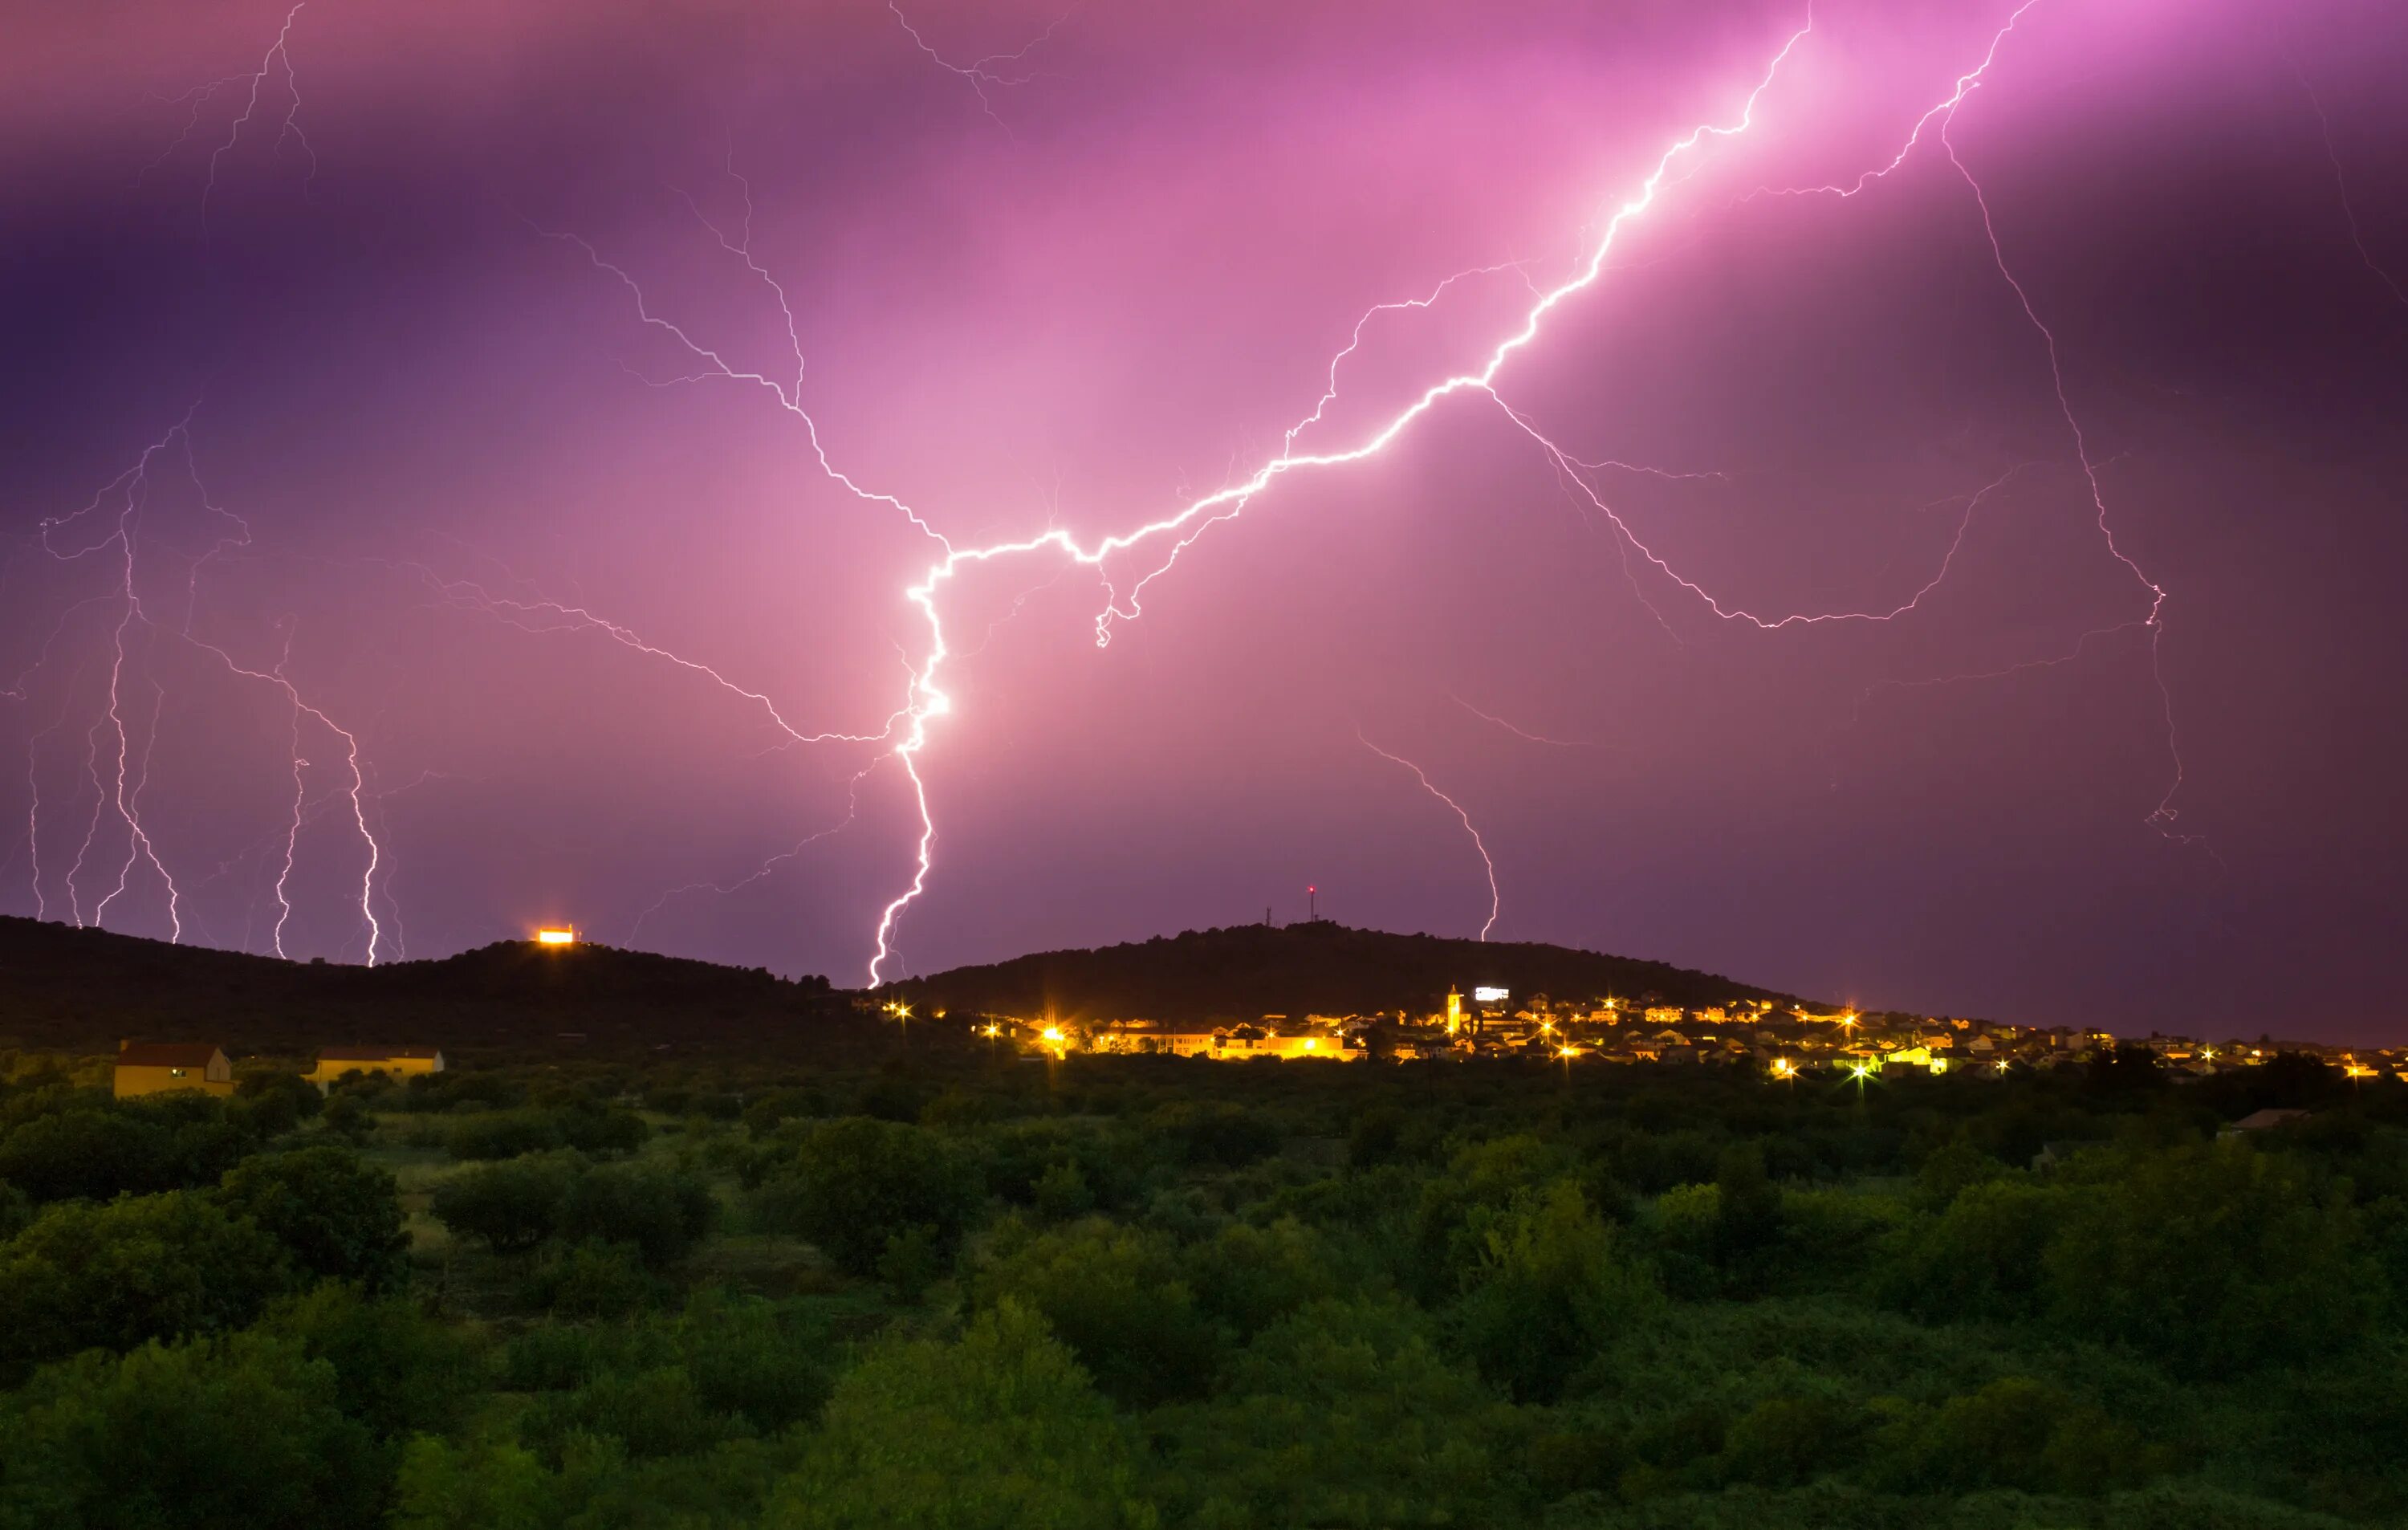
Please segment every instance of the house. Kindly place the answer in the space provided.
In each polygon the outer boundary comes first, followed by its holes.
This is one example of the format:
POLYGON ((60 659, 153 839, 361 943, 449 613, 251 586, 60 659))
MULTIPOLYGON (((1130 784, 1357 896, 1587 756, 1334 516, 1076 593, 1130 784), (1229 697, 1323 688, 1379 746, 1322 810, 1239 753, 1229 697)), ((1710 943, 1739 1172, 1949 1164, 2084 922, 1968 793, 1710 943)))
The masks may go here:
POLYGON ((418 1075, 442 1072, 446 1066, 439 1050, 387 1047, 333 1047, 322 1049, 314 1070, 304 1076, 324 1091, 337 1080, 349 1072, 380 1073, 399 1080, 418 1075))
POLYGON ((2256 1111, 2234 1122, 2219 1130, 2219 1137, 2230 1137, 2277 1127, 2311 1115, 2310 1110, 2296 1108, 2267 1108, 2256 1111))
POLYGON ((119 1099, 179 1090, 197 1090, 218 1095, 231 1095, 235 1089, 229 1060, 219 1047, 206 1043, 139 1043, 122 1040, 112 1080, 113 1094, 119 1099))

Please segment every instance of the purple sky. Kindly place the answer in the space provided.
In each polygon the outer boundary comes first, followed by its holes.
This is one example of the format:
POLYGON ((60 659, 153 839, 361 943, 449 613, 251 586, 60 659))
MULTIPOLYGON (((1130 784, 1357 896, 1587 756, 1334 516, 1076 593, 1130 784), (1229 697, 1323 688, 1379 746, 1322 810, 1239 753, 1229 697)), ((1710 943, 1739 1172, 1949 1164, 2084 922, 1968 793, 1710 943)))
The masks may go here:
POLYGON ((0 908, 150 934, 191 940, 341 960, 437 955, 566 919, 598 939, 859 982, 916 862, 915 769, 937 827, 925 890, 896 917, 884 975, 1302 911, 1306 883, 1346 922, 1471 935, 1491 913, 1480 847, 1398 755, 1460 805, 1496 866, 1496 937, 1592 946, 1854 1002, 2053 1022, 2401 1040, 2402 655, 2393 588, 2408 551, 2408 24, 2387 6, 2034 0, 1957 111, 1856 195, 1766 195, 1877 171, 1987 51, 2013 7, 1825 0, 1737 133, 1663 157, 1699 125, 1732 125, 1806 13, 1799 4, 965 5, 695 5, 306 4, 95 4, 17 26, 0 64, 0 908), (1459 386, 1363 460, 1283 473, 1130 600, 1197 520, 1089 565, 1051 546, 982 562, 964 553, 1054 531, 1082 548, 1166 519, 1277 460, 1373 306, 1429 298, 1372 314, 1297 453, 1351 453, 1447 377, 1477 373, 1544 292, 1578 282, 1482 388, 1459 386), (927 687, 931 627, 907 596, 953 549, 932 599, 951 653, 927 687), (1613 212, 1662 181, 1583 284, 1613 212))

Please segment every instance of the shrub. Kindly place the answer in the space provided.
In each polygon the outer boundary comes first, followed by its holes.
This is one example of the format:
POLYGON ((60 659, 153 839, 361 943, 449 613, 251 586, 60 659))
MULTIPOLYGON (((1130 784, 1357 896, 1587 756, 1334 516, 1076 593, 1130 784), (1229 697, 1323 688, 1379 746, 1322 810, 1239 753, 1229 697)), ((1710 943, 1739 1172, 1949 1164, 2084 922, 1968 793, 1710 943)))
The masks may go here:
POLYGON ((874 1272, 892 1237, 913 1228, 927 1227, 939 1251, 950 1256, 979 1201, 975 1174, 958 1152, 940 1136, 920 1127, 855 1117, 823 1124, 806 1134, 788 1168, 767 1182, 756 1203, 762 1221, 774 1230, 792 1231, 812 1240, 842 1269, 864 1276, 874 1272))
POLYGON ((525 1301, 563 1318, 618 1319, 657 1308, 670 1295, 667 1286, 646 1268, 638 1253, 626 1245, 584 1243, 552 1251, 529 1275, 522 1291, 525 1301))
POLYGON ((892 1344, 877 1350, 838 1385, 803 1467, 778 1492, 766 1523, 779 1530, 887 1530, 893 1526, 1046 1526, 1050 1530, 1136 1530, 1154 1524, 1153 1511, 1139 1497, 1136 1444, 1065 1348, 1027 1310, 1009 1303, 977 1320, 957 1345, 927 1340, 892 1344))
POLYGON ((986 1278, 989 1293, 1044 1317, 1049 1328, 1072 1349, 1104 1394, 1131 1406, 1153 1406, 1171 1397, 1199 1394, 1211 1382, 1219 1343, 1211 1323, 1197 1308, 1168 1239, 1096 1219, 1037 1237, 998 1264, 986 1278))
POLYGON ((247 1217, 284 1246, 296 1269, 319 1277, 355 1281, 371 1294, 406 1283, 408 1241, 395 1182, 390 1172, 364 1164, 345 1148, 319 1147, 244 1160, 224 1177, 217 1198, 232 1214, 247 1217))
POLYGON ((445 1132, 445 1141, 452 1157, 466 1161, 486 1161, 507 1159, 561 1147, 566 1139, 559 1113, 538 1109, 482 1111, 452 1123, 445 1132))
POLYGON ((511 1252, 533 1247, 556 1232, 578 1165, 559 1155, 526 1158, 462 1170, 436 1184, 431 1199, 432 1213, 456 1235, 480 1237, 497 1252, 511 1252))
POLYGON ((336 1370, 286 1339, 247 1334, 170 1347, 150 1344, 121 1358, 94 1353, 44 1370, 23 1393, 8 1401, 0 1426, 0 1524, 17 1527, 257 1527, 261 1530, 309 1530, 328 1524, 372 1524, 380 1514, 385 1466, 364 1426, 341 1411, 336 1370))
POLYGON ((143 1342, 246 1324, 287 1282, 283 1251, 251 1222, 231 1218, 205 1194, 175 1192, 150 1196, 122 1198, 102 1207, 75 1202, 54 1206, 0 1250, 0 1361, 12 1369, 90 1348, 128 1349, 143 1342))
POLYGON ((708 1232, 715 1217, 716 1205, 706 1183, 697 1177, 663 1166, 627 1164, 598 1166, 577 1176, 569 1185, 562 1209, 560 1231, 572 1240, 598 1240, 633 1246, 647 1265, 657 1270, 682 1261, 708 1232))

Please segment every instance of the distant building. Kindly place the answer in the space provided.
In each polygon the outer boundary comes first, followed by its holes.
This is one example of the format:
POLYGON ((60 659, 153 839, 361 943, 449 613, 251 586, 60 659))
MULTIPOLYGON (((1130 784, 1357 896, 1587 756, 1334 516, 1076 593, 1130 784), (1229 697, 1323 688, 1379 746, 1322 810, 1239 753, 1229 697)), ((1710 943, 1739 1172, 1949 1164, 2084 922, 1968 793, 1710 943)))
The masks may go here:
POLYGON ((340 1047, 321 1049, 316 1066, 305 1077, 323 1090, 348 1072, 380 1073, 399 1080, 417 1075, 442 1072, 446 1065, 439 1050, 383 1047, 340 1047))
POLYGON ((2230 1123, 2220 1130, 2219 1137, 2227 1137, 2271 1129, 2306 1117, 2312 1113, 2304 1108, 2267 1108, 2256 1111, 2230 1123))
POLYGON ((124 1098, 179 1090, 197 1090, 218 1095, 231 1095, 235 1088, 229 1060, 219 1047, 205 1043, 137 1043, 122 1041, 112 1079, 113 1096, 124 1098))
POLYGON ((538 929, 535 938, 538 945, 549 947, 564 947, 578 943, 578 935, 574 927, 548 926, 538 929))

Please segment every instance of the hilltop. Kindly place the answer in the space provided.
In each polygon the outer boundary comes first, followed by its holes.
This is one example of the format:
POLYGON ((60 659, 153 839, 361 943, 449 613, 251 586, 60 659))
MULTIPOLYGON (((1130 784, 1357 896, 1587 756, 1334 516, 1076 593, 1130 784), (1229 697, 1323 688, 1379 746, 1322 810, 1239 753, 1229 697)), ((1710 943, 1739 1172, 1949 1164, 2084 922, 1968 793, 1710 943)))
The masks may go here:
POLYGON ((0 1043, 91 1052, 113 1050, 121 1039, 205 1039, 238 1052, 309 1053, 322 1045, 406 1043, 487 1053, 740 1050, 789 1056, 858 1042, 874 1030, 817 977, 787 981, 767 972, 591 945, 547 951, 524 941, 500 942, 439 960, 366 966, 293 962, 0 916, 0 1043))
POLYGON ((1544 944, 1490 942, 1358 929, 1321 921, 1274 927, 1254 923, 1102 948, 1036 953, 997 964, 966 966, 887 986, 924 1014, 938 1010, 1028 1016, 1050 1010, 1068 1019, 1137 1018, 1174 1022, 1207 1022, 1276 1014, 1340 1014, 1440 1008, 1448 989, 1489 985, 1575 1001, 1610 995, 1691 1007, 1747 998, 1788 999, 1789 995, 1670 965, 1544 944))

